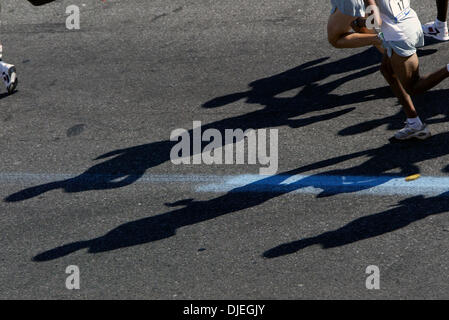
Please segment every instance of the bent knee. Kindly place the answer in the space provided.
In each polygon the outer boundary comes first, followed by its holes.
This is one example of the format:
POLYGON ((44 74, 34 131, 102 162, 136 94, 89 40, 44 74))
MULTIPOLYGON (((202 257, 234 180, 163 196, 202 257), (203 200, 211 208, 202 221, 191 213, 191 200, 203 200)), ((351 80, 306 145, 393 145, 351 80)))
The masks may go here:
POLYGON ((328 35, 328 41, 331 46, 335 48, 338 48, 338 38, 334 36, 330 35, 328 35))
POLYGON ((342 48, 339 40, 343 37, 344 33, 344 32, 337 30, 329 28, 328 27, 327 37, 329 44, 333 46, 334 48, 338 48, 338 49, 342 48))
POLYGON ((331 45, 335 48, 339 49, 343 48, 340 43, 339 40, 341 38, 337 37, 328 37, 328 41, 330 45, 331 45))

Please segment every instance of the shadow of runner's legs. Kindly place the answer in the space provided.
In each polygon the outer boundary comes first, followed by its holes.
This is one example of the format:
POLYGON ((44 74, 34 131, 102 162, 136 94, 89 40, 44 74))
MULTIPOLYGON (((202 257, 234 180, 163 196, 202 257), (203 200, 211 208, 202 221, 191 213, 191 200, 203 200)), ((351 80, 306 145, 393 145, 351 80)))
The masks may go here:
POLYGON ((449 212, 449 203, 447 197, 449 197, 449 192, 434 197, 426 198, 419 196, 409 198, 400 202, 398 207, 379 213, 359 218, 336 230, 323 233, 315 237, 302 239, 288 243, 283 244, 266 251, 263 255, 266 258, 274 258, 294 253, 299 251, 309 246, 319 244, 325 249, 333 248, 350 244, 398 230, 414 222, 424 219, 429 216, 449 212))

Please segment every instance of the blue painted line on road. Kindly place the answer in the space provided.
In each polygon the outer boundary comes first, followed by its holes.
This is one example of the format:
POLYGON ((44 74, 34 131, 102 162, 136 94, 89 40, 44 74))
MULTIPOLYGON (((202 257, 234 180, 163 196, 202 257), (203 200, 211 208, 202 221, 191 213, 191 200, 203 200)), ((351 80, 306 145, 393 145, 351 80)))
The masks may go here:
MULTIPOLYGON (((136 174, 134 183, 154 184, 161 183, 177 183, 186 184, 197 192, 267 192, 286 193, 323 194, 353 193, 367 195, 432 195, 449 196, 449 177, 421 177, 412 181, 406 181, 404 177, 390 175, 374 176, 347 176, 315 175, 285 175, 263 176, 255 174, 231 175, 226 175, 156 174, 147 174, 140 176, 136 174)), ((119 181, 123 179, 133 177, 129 175, 83 174, 78 176, 71 174, 60 174, 10 173, 0 173, 0 184, 23 184, 29 186, 34 183, 38 185, 60 181, 84 183, 103 181, 119 181)))
POLYGON ((416 180, 406 182, 405 177, 393 176, 339 176, 317 175, 300 175, 284 176, 280 175, 264 179, 256 175, 243 175, 225 180, 224 183, 205 184, 198 187, 196 191, 207 192, 271 192, 300 193, 317 194, 352 193, 374 195, 434 195, 449 196, 444 193, 449 192, 449 177, 422 177, 416 180))

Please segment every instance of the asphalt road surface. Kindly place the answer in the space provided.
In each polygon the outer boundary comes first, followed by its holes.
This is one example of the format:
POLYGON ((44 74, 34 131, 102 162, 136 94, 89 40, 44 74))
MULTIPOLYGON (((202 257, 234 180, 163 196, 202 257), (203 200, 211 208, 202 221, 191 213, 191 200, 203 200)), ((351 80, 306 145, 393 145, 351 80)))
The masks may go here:
MULTIPOLYGON (((17 93, 10 96, 0 94, 0 299, 81 299, 421 299, 449 298, 449 184, 447 179, 449 160, 449 80, 415 100, 422 118, 428 123, 434 137, 424 142, 390 143, 389 139, 403 124, 404 116, 378 70, 380 57, 373 49, 336 50, 326 41, 326 23, 330 8, 329 1, 303 0, 221 0, 154 0, 58 1, 42 7, 32 7, 26 0, 3 0, 1 34, 5 61, 16 64, 20 81, 17 93), (170 141, 171 131, 182 128, 191 136, 194 121, 201 121, 203 130, 215 129, 224 134, 226 129, 277 130, 278 136, 278 166, 276 176, 259 176, 262 161, 252 164, 173 164, 169 155, 177 141, 170 141), (66 289, 66 267, 76 265, 80 273, 80 290, 66 289), (67 6, 76 5, 80 10, 80 29, 66 29, 67 6), (367 266, 379 267, 380 290, 367 290, 367 266), (420 174, 421 178, 407 183, 406 176, 420 174)), ((448 64, 449 44, 430 42, 420 50, 422 73, 448 64)), ((413 2, 423 23, 435 17, 434 1, 413 2)))

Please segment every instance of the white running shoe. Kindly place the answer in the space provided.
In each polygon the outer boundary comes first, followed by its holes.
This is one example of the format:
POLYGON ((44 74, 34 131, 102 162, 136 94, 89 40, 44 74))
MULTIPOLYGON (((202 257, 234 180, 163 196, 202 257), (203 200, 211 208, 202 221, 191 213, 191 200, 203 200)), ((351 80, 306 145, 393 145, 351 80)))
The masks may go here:
POLYGON ((430 131, 428 129, 426 124, 423 124, 420 128, 416 129, 412 127, 407 123, 406 123, 405 127, 397 132, 395 133, 394 137, 399 140, 405 140, 413 138, 416 138, 422 140, 429 138, 431 135, 430 131))
POLYGON ((448 41, 449 39, 449 34, 448 27, 446 26, 441 28, 436 26, 436 22, 429 22, 429 23, 422 25, 423 32, 425 36, 427 36, 431 37, 440 41, 448 41))
POLYGON ((18 80, 15 66, 10 64, 5 63, 0 61, 0 72, 5 85, 7 90, 9 94, 13 93, 16 88, 18 84, 18 80))

